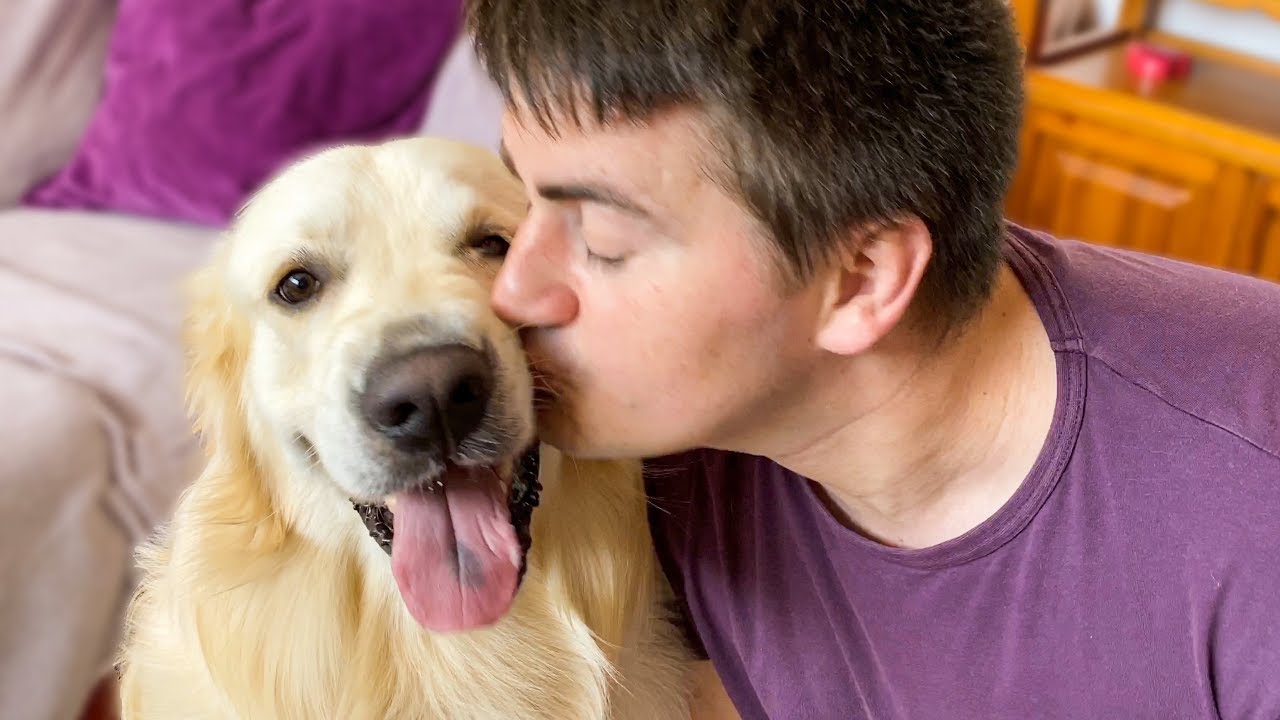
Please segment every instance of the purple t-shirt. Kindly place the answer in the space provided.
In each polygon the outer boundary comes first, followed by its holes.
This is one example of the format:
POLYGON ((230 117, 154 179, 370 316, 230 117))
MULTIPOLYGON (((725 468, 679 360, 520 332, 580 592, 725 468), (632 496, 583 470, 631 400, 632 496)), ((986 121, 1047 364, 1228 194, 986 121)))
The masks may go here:
POLYGON ((1037 306, 1057 357, 1058 395, 1050 436, 1031 472, 1013 496, 988 520, 957 539, 923 550, 891 549, 849 530, 832 517, 807 481, 762 458, 703 450, 652 462, 649 483, 655 544, 692 625, 693 642, 712 659, 743 718, 991 719, 1280 719, 1280 286, 1166 260, 1011 229, 1006 257, 1037 306))

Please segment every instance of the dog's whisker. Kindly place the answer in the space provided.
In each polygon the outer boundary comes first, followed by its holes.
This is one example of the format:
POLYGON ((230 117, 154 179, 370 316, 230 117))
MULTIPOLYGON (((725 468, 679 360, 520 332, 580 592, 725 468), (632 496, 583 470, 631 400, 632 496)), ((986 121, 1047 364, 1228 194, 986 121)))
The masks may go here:
POLYGON ((294 443, 301 448, 302 456, 309 468, 313 470, 317 470, 321 467, 319 459, 318 450, 308 439, 302 432, 294 432, 293 437, 294 443))

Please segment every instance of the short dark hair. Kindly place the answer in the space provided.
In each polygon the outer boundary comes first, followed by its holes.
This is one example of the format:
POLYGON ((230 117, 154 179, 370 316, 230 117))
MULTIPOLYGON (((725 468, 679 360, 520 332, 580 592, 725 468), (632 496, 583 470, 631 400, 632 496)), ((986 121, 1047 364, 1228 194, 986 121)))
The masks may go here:
POLYGON ((731 189, 768 231, 794 277, 808 277, 858 225, 892 222, 908 213, 920 217, 932 234, 935 250, 921 287, 934 316, 945 326, 960 322, 985 303, 993 285, 1003 237, 1002 203, 1016 160, 1022 101, 1021 51, 1006 0, 467 0, 467 22, 481 60, 509 103, 518 102, 550 130, 555 115, 580 121, 580 111, 593 113, 595 122, 639 121, 669 107, 691 105, 706 111, 731 189))

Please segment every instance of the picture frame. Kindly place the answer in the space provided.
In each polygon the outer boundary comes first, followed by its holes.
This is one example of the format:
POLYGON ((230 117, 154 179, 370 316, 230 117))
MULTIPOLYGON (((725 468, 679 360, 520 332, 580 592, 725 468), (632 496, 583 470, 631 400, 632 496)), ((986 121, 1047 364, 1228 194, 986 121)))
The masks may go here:
POLYGON ((1028 49, 1029 59, 1039 63, 1052 62, 1125 37, 1142 27, 1149 10, 1148 3, 1137 0, 1039 0, 1036 7, 1033 37, 1028 49))

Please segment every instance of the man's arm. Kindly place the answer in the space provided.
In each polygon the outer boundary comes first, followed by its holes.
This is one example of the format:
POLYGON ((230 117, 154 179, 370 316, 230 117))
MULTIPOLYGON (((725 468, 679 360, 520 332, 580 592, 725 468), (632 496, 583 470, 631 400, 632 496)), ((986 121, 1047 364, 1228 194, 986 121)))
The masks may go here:
POLYGON ((691 670, 693 691, 691 720, 741 720, 711 662, 707 661, 699 661, 694 664, 691 670))

